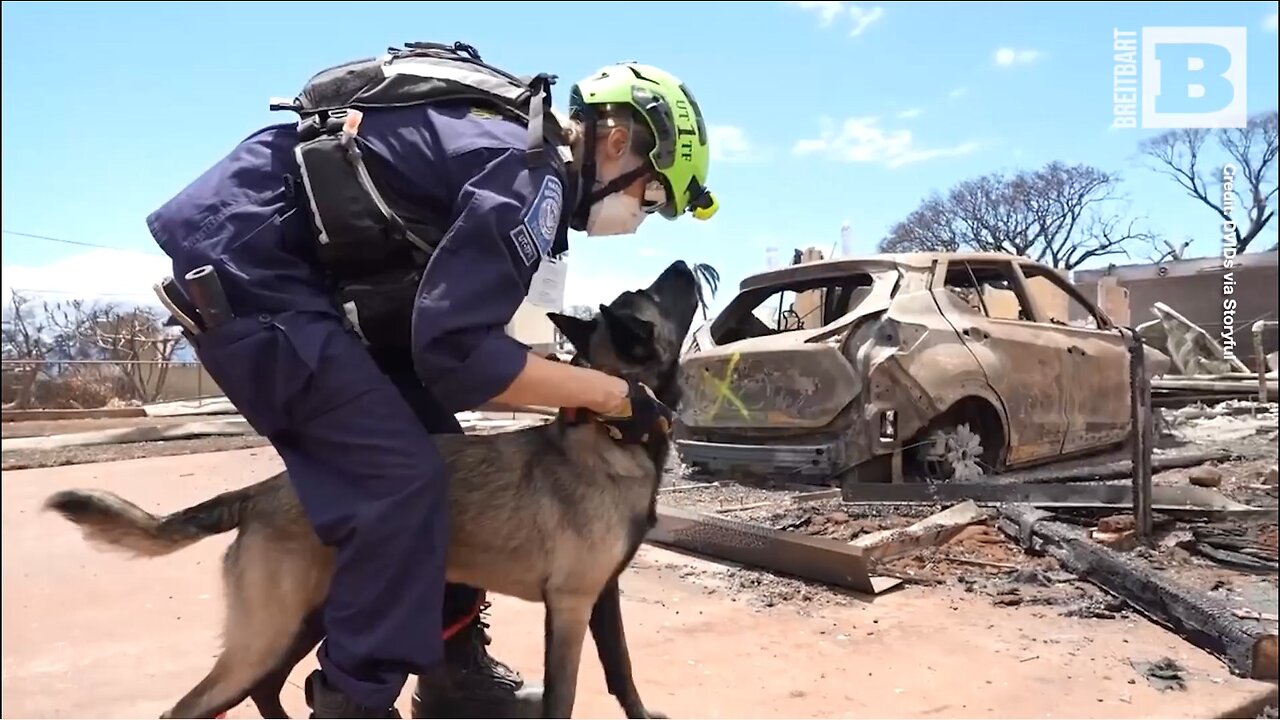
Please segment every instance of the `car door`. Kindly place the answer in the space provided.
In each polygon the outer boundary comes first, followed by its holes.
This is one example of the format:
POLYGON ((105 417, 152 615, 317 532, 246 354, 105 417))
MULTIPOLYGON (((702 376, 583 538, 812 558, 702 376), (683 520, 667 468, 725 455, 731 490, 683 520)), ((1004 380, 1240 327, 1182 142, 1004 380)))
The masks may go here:
POLYGON ((1011 465, 1055 456, 1060 453, 1068 429, 1064 405, 1067 347, 1060 337, 1037 331, 1012 261, 949 259, 934 281, 933 293, 943 314, 982 368, 991 386, 1004 404, 1009 426, 1009 450, 1006 462, 1011 465))
POLYGON ((1124 441, 1129 435, 1131 410, 1129 366, 1129 352, 1123 337, 1104 315, 1087 302, 1073 286, 1054 270, 1035 263, 1018 263, 1032 305, 1036 324, 1066 345, 1068 353, 1065 359, 1069 379, 1065 405, 1068 428, 1062 451, 1067 453, 1103 447, 1124 441))

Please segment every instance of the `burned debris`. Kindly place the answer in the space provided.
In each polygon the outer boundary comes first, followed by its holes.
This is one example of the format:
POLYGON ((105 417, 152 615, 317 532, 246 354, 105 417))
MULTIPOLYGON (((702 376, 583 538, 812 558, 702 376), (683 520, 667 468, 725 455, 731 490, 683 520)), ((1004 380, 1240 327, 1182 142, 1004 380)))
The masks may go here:
MULTIPOLYGON (((1155 319, 1132 330, 1114 323, 1102 306, 1129 296, 1100 281, 1097 306, 1056 272, 1023 258, 975 253, 916 253, 808 263, 747 278, 725 312, 698 331, 681 368, 689 400, 679 415, 677 449, 687 475, 659 499, 684 526, 733 527, 734 533, 707 532, 724 540, 752 526, 768 533, 728 550, 662 532, 658 541, 809 581, 874 592, 911 585, 950 585, 986 595, 998 606, 1046 605, 1070 617, 1105 619, 1135 614, 1162 625, 1217 656, 1242 677, 1275 678, 1277 619, 1277 441, 1276 373, 1261 336, 1276 324, 1257 323, 1252 366, 1166 303, 1152 303, 1155 319)), ((1176 685, 1177 668, 1149 661, 1150 675, 1176 685)))

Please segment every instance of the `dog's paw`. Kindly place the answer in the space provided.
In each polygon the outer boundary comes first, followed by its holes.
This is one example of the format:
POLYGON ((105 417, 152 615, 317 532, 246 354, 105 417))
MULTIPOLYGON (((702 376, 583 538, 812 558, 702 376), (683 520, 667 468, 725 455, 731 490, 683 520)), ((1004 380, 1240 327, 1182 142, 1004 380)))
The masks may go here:
POLYGON ((646 709, 646 718, 655 718, 664 720, 668 720, 669 716, 659 711, 647 708, 646 709))

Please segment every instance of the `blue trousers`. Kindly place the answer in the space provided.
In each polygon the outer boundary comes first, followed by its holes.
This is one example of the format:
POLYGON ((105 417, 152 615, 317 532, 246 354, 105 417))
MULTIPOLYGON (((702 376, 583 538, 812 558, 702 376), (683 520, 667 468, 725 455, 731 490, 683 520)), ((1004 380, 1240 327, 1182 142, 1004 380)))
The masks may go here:
POLYGON ((436 406, 413 375, 411 363, 376 363, 355 334, 345 329, 337 315, 307 312, 283 312, 239 317, 209 333, 196 336, 193 345, 211 376, 257 431, 269 439, 284 461, 304 509, 321 541, 336 548, 336 566, 324 614, 327 637, 317 653, 327 680, 360 704, 389 708, 397 698, 409 674, 422 674, 443 660, 441 635, 447 534, 447 471, 428 431, 458 432, 456 419, 436 406))

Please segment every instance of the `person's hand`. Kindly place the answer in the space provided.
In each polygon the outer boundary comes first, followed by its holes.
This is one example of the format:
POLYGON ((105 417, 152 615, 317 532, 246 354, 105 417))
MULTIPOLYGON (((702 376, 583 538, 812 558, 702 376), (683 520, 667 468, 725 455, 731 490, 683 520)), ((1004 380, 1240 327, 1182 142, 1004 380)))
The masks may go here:
POLYGON ((624 444, 641 444, 649 441, 655 433, 670 434, 673 412, 656 398, 651 390, 642 383, 633 380, 627 382, 627 392, 615 408, 599 414, 599 419, 613 439, 624 444))

